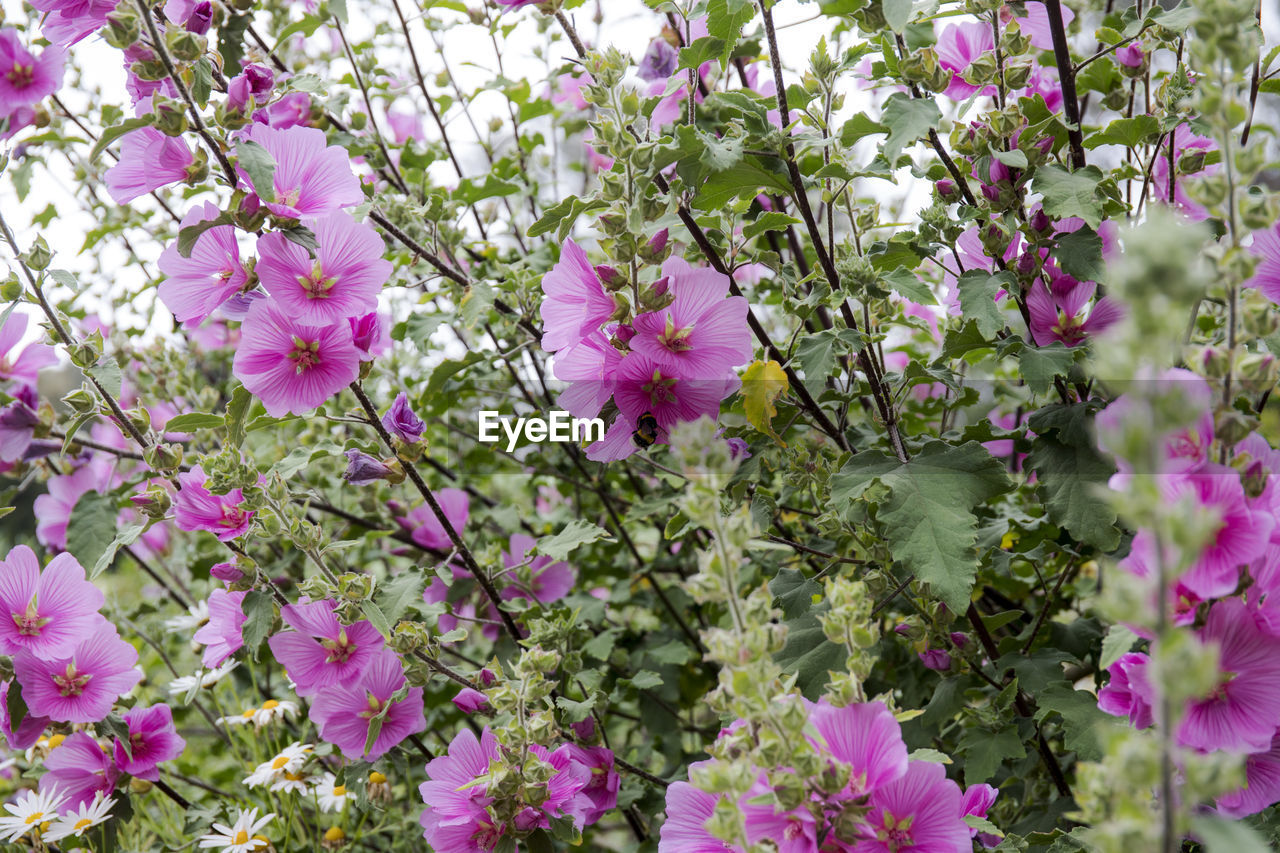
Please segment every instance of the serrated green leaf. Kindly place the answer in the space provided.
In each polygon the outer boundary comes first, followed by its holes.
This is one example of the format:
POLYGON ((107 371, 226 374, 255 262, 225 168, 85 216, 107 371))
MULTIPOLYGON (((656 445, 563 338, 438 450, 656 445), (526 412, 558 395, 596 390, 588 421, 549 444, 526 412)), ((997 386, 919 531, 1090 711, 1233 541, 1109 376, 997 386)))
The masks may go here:
POLYGON ((901 93, 895 93, 888 98, 884 106, 882 124, 890 130, 882 146, 882 150, 885 160, 891 165, 895 163, 903 147, 923 137, 936 128, 941 118, 941 110, 932 99, 912 99, 901 93))
POLYGON ((1036 347, 1025 344, 1019 354, 1019 364, 1020 374, 1034 393, 1043 395, 1051 387, 1054 377, 1067 374, 1074 360, 1074 353, 1060 342, 1056 341, 1045 347, 1036 347))
POLYGON ((274 173, 277 165, 273 156, 264 146, 249 139, 242 139, 235 145, 235 151, 239 165, 247 175, 257 195, 265 202, 272 202, 276 200, 274 184, 274 173))
POLYGON ((769 584, 769 590, 777 598, 785 619, 795 619, 809 612, 814 606, 814 596, 821 596, 823 586, 805 576, 801 571, 782 568, 769 584))
POLYGON ((565 560, 577 547, 603 539, 611 541, 613 537, 606 530, 591 522, 581 519, 575 519, 554 535, 540 539, 537 545, 537 553, 551 557, 555 560, 565 560))
POLYGON ((1072 172, 1056 164, 1048 164, 1037 169, 1032 180, 1033 189, 1041 194, 1044 211, 1049 215, 1056 218, 1080 217, 1095 231, 1099 226, 1102 218, 1102 201, 1098 186, 1103 178, 1102 172, 1094 165, 1072 172))
POLYGON ((1002 271, 993 274, 983 270, 968 270, 960 276, 957 283, 959 298, 964 318, 976 322, 978 331, 986 338, 992 338, 1006 326, 1004 317, 996 301, 1000 289, 1008 292, 1017 287, 1017 280, 1010 271, 1002 271))
POLYGON ((1059 267, 1069 275, 1080 281, 1101 281, 1106 271, 1102 255, 1103 245, 1102 238, 1086 226, 1076 231, 1058 236, 1052 254, 1059 267))
POLYGON ((994 732, 978 728, 969 729, 959 743, 960 749, 965 754, 965 783, 969 785, 985 782, 992 777, 1004 761, 1023 757, 1027 754, 1016 726, 1007 726, 994 732))

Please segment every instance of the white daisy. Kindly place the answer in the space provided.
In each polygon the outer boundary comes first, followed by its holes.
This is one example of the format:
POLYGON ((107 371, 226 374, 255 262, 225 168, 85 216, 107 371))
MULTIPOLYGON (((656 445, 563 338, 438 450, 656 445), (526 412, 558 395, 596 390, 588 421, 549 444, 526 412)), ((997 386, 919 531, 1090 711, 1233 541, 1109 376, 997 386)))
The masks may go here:
POLYGON ((287 720, 291 721, 296 719, 299 709, 297 704, 291 701, 269 699, 254 713, 253 720, 256 726, 261 727, 275 720, 287 720))
POLYGON ((344 785, 335 785, 336 779, 335 775, 327 771, 315 785, 312 792, 317 799, 320 809, 325 812, 334 812, 343 810, 351 796, 344 785))
POLYGON ((82 803, 78 808, 65 811, 42 836, 45 843, 59 841, 71 836, 80 837, 87 831, 109 819, 115 802, 114 797, 103 798, 102 792, 98 792, 91 803, 82 803))
POLYGON ((184 702, 190 702, 201 687, 207 689, 212 687, 239 665, 239 661, 232 659, 209 671, 199 670, 193 675, 180 677, 169 683, 168 692, 171 697, 184 696, 184 702))
POLYGON ((257 816, 258 810, 254 808, 247 811, 241 810, 235 822, 229 826, 216 822, 212 824, 212 833, 200 837, 198 846, 203 849, 210 848, 219 848, 226 853, 248 853, 268 847, 271 842, 265 838, 256 834, 260 830, 276 816, 272 812, 259 819, 257 816))
POLYGON ((295 772, 285 771, 270 787, 270 791, 305 794, 308 789, 309 778, 301 772, 295 772))
POLYGON ((50 736, 40 736, 34 745, 25 751, 25 757, 28 763, 35 761, 37 757, 42 759, 48 755, 48 753, 58 746, 65 740, 66 736, 62 734, 55 734, 50 736))
POLYGON ((166 620, 163 625, 172 633, 190 634, 207 622, 209 618, 209 612, 207 600, 201 600, 195 604, 189 607, 186 613, 166 620))
POLYGON ((0 817, 0 838, 13 843, 28 833, 34 831, 38 833, 40 824, 57 818, 59 809, 66 799, 56 788, 52 790, 40 792, 28 789, 14 802, 5 804, 4 808, 9 814, 0 817))
POLYGON ((244 780, 244 784, 249 787, 267 786, 277 782, 286 773, 297 773, 304 764, 312 749, 312 745, 295 742, 288 746, 272 759, 257 766, 252 774, 244 780))

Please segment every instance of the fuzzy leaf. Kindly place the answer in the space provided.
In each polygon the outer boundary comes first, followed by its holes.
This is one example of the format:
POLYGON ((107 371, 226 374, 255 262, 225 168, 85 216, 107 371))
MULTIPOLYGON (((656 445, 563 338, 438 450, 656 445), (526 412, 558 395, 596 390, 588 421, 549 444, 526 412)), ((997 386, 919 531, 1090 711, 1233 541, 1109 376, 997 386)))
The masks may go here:
POLYGON ((260 144, 251 140, 244 139, 236 144, 235 150, 239 165, 247 175, 257 195, 265 202, 272 202, 276 200, 273 181, 276 162, 270 152, 260 144))
POLYGON ((1004 271, 994 274, 981 270, 969 270, 960 276, 957 284, 960 302, 964 318, 975 322, 980 333, 987 338, 992 338, 1006 325, 1004 317, 996 301, 998 292, 1003 289, 1007 292, 1018 285, 1012 273, 1004 271))
POLYGON ((1072 172, 1057 164, 1048 164, 1037 169, 1033 178, 1033 188, 1042 195, 1044 212, 1055 218, 1080 217, 1095 231, 1099 226, 1102 218, 1102 201, 1097 187, 1104 175, 1097 167, 1091 166, 1072 172))
POLYGON ((555 560, 565 560, 577 547, 602 539, 612 541, 612 537, 606 530, 591 522, 581 519, 575 519, 554 535, 540 539, 537 545, 537 553, 551 557, 555 560))
POLYGON ((242 609, 246 618, 241 630, 244 644, 256 661, 258 649, 262 641, 270 634, 275 618, 274 604, 269 593, 259 590, 252 590, 247 593, 242 603, 242 609))
POLYGON ((932 99, 922 99, 914 100, 901 93, 895 93, 886 100, 882 115, 882 124, 890 130, 881 148, 885 159, 891 166, 896 160, 904 147, 927 135, 936 128, 941 118, 941 110, 932 99))

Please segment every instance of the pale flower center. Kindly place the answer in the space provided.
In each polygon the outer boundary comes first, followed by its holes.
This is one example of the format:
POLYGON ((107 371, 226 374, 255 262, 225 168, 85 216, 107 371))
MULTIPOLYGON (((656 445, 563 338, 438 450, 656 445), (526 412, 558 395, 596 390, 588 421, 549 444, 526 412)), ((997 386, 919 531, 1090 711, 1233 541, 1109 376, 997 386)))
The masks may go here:
POLYGON ((296 278, 308 299, 324 299, 330 296, 330 292, 338 282, 338 277, 326 275, 318 258, 314 263, 310 272, 306 275, 301 275, 296 278))
POLYGON ((37 601, 33 598, 23 613, 13 613, 12 617, 20 635, 34 637, 40 636, 42 628, 52 620, 48 617, 41 617, 37 611, 37 601))
POLYGON ((63 697, 75 697, 80 696, 93 676, 87 673, 78 673, 74 662, 68 663, 63 674, 53 676, 53 680, 63 697))
POLYGON ((319 352, 319 341, 306 341, 295 335, 293 339, 294 349, 288 353, 288 358, 295 362, 296 371, 299 375, 320 364, 321 360, 319 352))

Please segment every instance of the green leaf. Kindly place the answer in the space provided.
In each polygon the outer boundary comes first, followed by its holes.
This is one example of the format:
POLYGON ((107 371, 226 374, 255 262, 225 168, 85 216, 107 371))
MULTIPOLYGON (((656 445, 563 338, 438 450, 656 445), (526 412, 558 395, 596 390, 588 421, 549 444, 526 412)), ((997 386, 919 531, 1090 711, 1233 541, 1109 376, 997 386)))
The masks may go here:
POLYGON ((245 428, 247 415, 253 400, 252 394, 242 385, 237 385, 226 405, 224 420, 228 429, 228 442, 231 447, 239 447, 245 436, 245 428))
POLYGON ((67 527, 67 550, 77 559, 81 566, 94 567, 113 541, 116 534, 116 520, 119 513, 119 508, 115 497, 90 491, 82 495, 73 507, 67 527))
POLYGON ((203 108, 207 105, 212 88, 212 65, 207 57, 201 57, 192 67, 192 75, 191 94, 197 105, 203 108))
POLYGON ((392 626, 390 621, 377 604, 370 600, 366 600, 361 602, 360 606, 363 613, 372 625, 385 637, 389 638, 392 632, 392 626))
POLYGON ((378 586, 376 598, 380 608, 389 623, 395 623, 404 615, 410 605, 420 600, 425 582, 421 571, 413 569, 401 573, 390 580, 378 586))
POLYGON ((841 129, 840 140, 842 146, 849 147, 865 136, 888 132, 889 128, 875 121, 864 113, 857 113, 845 122, 841 129))
POLYGON ((211 229, 220 225, 228 225, 233 223, 232 215, 224 210, 216 218, 198 222, 180 229, 177 244, 179 254, 184 258, 189 258, 193 249, 201 235, 211 229))
POLYGON ((883 0, 882 7, 885 20, 894 33, 902 33, 911 15, 913 5, 912 0, 883 0))
POLYGON ((1099 227, 1102 217, 1102 202, 1098 187, 1104 175, 1097 167, 1091 166, 1072 172, 1056 164, 1048 164, 1037 169, 1033 178, 1033 188, 1042 195, 1044 212, 1056 218, 1081 217, 1094 231, 1099 227))
POLYGON ((796 346, 795 359, 799 364, 804 374, 804 385, 811 390, 822 387, 832 372, 838 355, 848 352, 857 353, 864 345, 860 336, 851 330, 828 329, 801 338, 796 346))
POLYGON ((677 70, 698 69, 703 63, 717 59, 725 52, 726 44, 725 39, 708 36, 696 40, 687 46, 680 49, 677 70))
POLYGON ((112 142, 126 134, 143 127, 154 126, 155 114, 150 112, 143 116, 129 119, 105 129, 100 133, 97 141, 89 154, 90 163, 95 161, 112 142))
POLYGON ((514 194, 520 191, 520 185, 509 181, 503 180, 491 173, 486 175, 482 183, 471 179, 463 179, 451 195, 455 199, 470 205, 489 198, 500 197, 514 194))
POLYGON ((1002 289, 1008 292, 1017 287, 1017 280, 1010 271, 1002 271, 994 274, 981 270, 968 270, 960 276, 957 283, 959 298, 964 318, 975 322, 980 334, 989 339, 993 337, 1006 326, 1005 318, 996 302, 998 292, 1002 289))
POLYGON ((1064 743, 1068 749, 1076 752, 1081 760, 1096 761, 1102 757, 1101 742, 1098 736, 1098 728, 1118 725, 1117 719, 1100 710, 1097 705, 1097 697, 1089 691, 1076 690, 1066 683, 1051 686, 1034 694, 1039 709, 1036 715, 1036 722, 1042 722, 1052 711, 1062 716, 1062 723, 1065 734, 1064 743))
POLYGON ((970 785, 984 782, 991 778, 1004 761, 1025 757, 1026 751, 1016 726, 1007 726, 993 733, 980 728, 969 729, 958 745, 965 756, 965 784, 970 785))
POLYGON ((274 202, 276 199, 273 181, 276 162, 270 152, 259 143, 247 139, 243 139, 236 144, 235 150, 239 165, 246 173, 257 195, 265 202, 274 202))
POLYGON ((1258 832, 1240 821, 1214 816, 1205 815, 1192 818, 1191 822, 1193 833, 1204 845, 1207 853, 1267 853, 1273 849, 1258 832))
POLYGON ((767 232, 782 231, 793 225, 799 224, 801 220, 786 214, 774 211, 768 211, 760 215, 753 221, 744 225, 742 232, 744 238, 749 240, 767 232))
POLYGON ((822 594, 822 585, 806 577, 802 571, 782 568, 769 584, 769 590, 777 598, 785 619, 795 619, 809 612, 814 607, 814 597, 822 594))
POLYGON ((145 522, 138 522, 119 529, 93 565, 89 568, 88 579, 92 581, 110 566, 120 548, 133 544, 145 530, 147 526, 145 522))
POLYGON ((1011 168, 1023 169, 1027 169, 1029 164, 1026 153, 1019 149, 1015 148, 1007 151, 999 150, 993 152, 992 155, 997 161, 1011 168))
POLYGON ((1121 624, 1116 624, 1111 626, 1102 643, 1098 667, 1103 670, 1107 670, 1121 657, 1130 651, 1139 638, 1133 631, 1121 624))
POLYGON ((719 56, 722 66, 732 53, 741 38, 744 29, 754 16, 754 7, 750 0, 709 0, 706 16, 708 35, 725 42, 719 56))
POLYGON ((1102 238, 1091 229, 1086 226, 1074 232, 1060 235, 1056 239, 1057 243, 1052 252, 1053 257, 1064 272, 1080 281, 1100 281, 1105 275, 1105 266, 1102 255, 1103 245, 1102 238))
POLYGON ((919 453, 906 464, 875 450, 855 454, 832 479, 830 500, 838 506, 857 499, 877 480, 890 492, 875 511, 893 557, 931 587, 932 591, 956 614, 966 611, 979 563, 976 551, 977 521, 973 511, 977 505, 1014 488, 1002 464, 991 456, 979 442, 972 441, 956 447, 937 440, 928 442, 919 453))
POLYGON ((258 648, 262 642, 271 632, 275 616, 274 604, 269 593, 259 590, 250 590, 242 601, 242 609, 246 618, 241 629, 244 647, 250 651, 256 661, 258 657, 258 648))
POLYGON ((189 413, 174 417, 167 422, 164 427, 164 432, 172 432, 187 433, 202 429, 210 429, 224 426, 227 420, 222 416, 204 413, 189 413))
POLYGON ((1028 460, 1028 466, 1037 473, 1037 488, 1044 500, 1051 521, 1069 532, 1074 539, 1106 551, 1114 549, 1119 542, 1119 531, 1115 525, 1117 514, 1108 501, 1099 498, 1099 493, 1115 470, 1115 465, 1097 449, 1091 437, 1087 436, 1082 440, 1075 432, 1048 434, 1040 428, 1045 421, 1043 410, 1032 416, 1028 427, 1036 434, 1028 460))
POLYGON ((847 652, 844 646, 830 642, 826 637, 821 624, 816 616, 811 613, 785 623, 788 629, 784 648, 775 655, 775 661, 788 673, 794 673, 797 677, 797 685, 805 697, 816 700, 829 680, 829 671, 844 671, 847 652))
POLYGON ((527 235, 531 238, 557 231, 559 240, 563 240, 576 222, 585 215, 608 206, 607 202, 597 199, 585 199, 571 196, 544 211, 543 215, 528 228, 527 235))
POLYGON ((1019 362, 1020 374, 1034 393, 1043 395, 1051 387, 1054 377, 1067 374, 1074 360, 1074 352, 1057 340, 1045 347, 1036 347, 1029 344, 1023 346, 1019 354, 1019 362))
POLYGON ((905 267, 898 267, 882 275, 881 282, 903 297, 918 304, 927 306, 936 304, 936 299, 928 284, 921 280, 919 276, 905 267))
POLYGON ((85 372, 94 378, 111 397, 119 397, 121 392, 123 376, 119 365, 113 360, 107 360, 90 368, 85 372))
POLYGON ((941 118, 940 107, 931 99, 912 99, 901 93, 895 93, 888 98, 884 106, 882 122, 890 131, 883 144, 882 149, 885 160, 891 165, 895 163, 904 146, 926 136, 936 128, 941 118))
POLYGON ((753 198, 763 190, 779 194, 791 193, 790 185, 783 177, 756 164, 750 157, 728 169, 718 172, 706 179, 698 191, 697 200, 700 209, 717 210, 725 208, 731 200, 744 196, 753 198))
POLYGON ((27 705, 22 694, 21 684, 16 678, 9 681, 6 690, 6 708, 11 729, 16 731, 26 717, 28 712, 27 705))
POLYGON ((1103 145, 1114 144, 1134 148, 1155 138, 1160 132, 1160 121, 1153 116, 1142 115, 1131 118, 1121 118, 1110 122, 1106 128, 1087 137, 1083 143, 1085 148, 1092 149, 1103 145))
POLYGON ((630 679, 631 685, 638 689, 651 689, 663 685, 663 679, 658 673, 648 670, 641 670, 630 679))
POLYGON ((602 539, 612 541, 613 537, 606 530, 591 522, 581 519, 575 519, 560 531, 552 536, 544 537, 538 541, 537 548, 538 553, 550 557, 555 560, 563 560, 578 547, 602 539))

